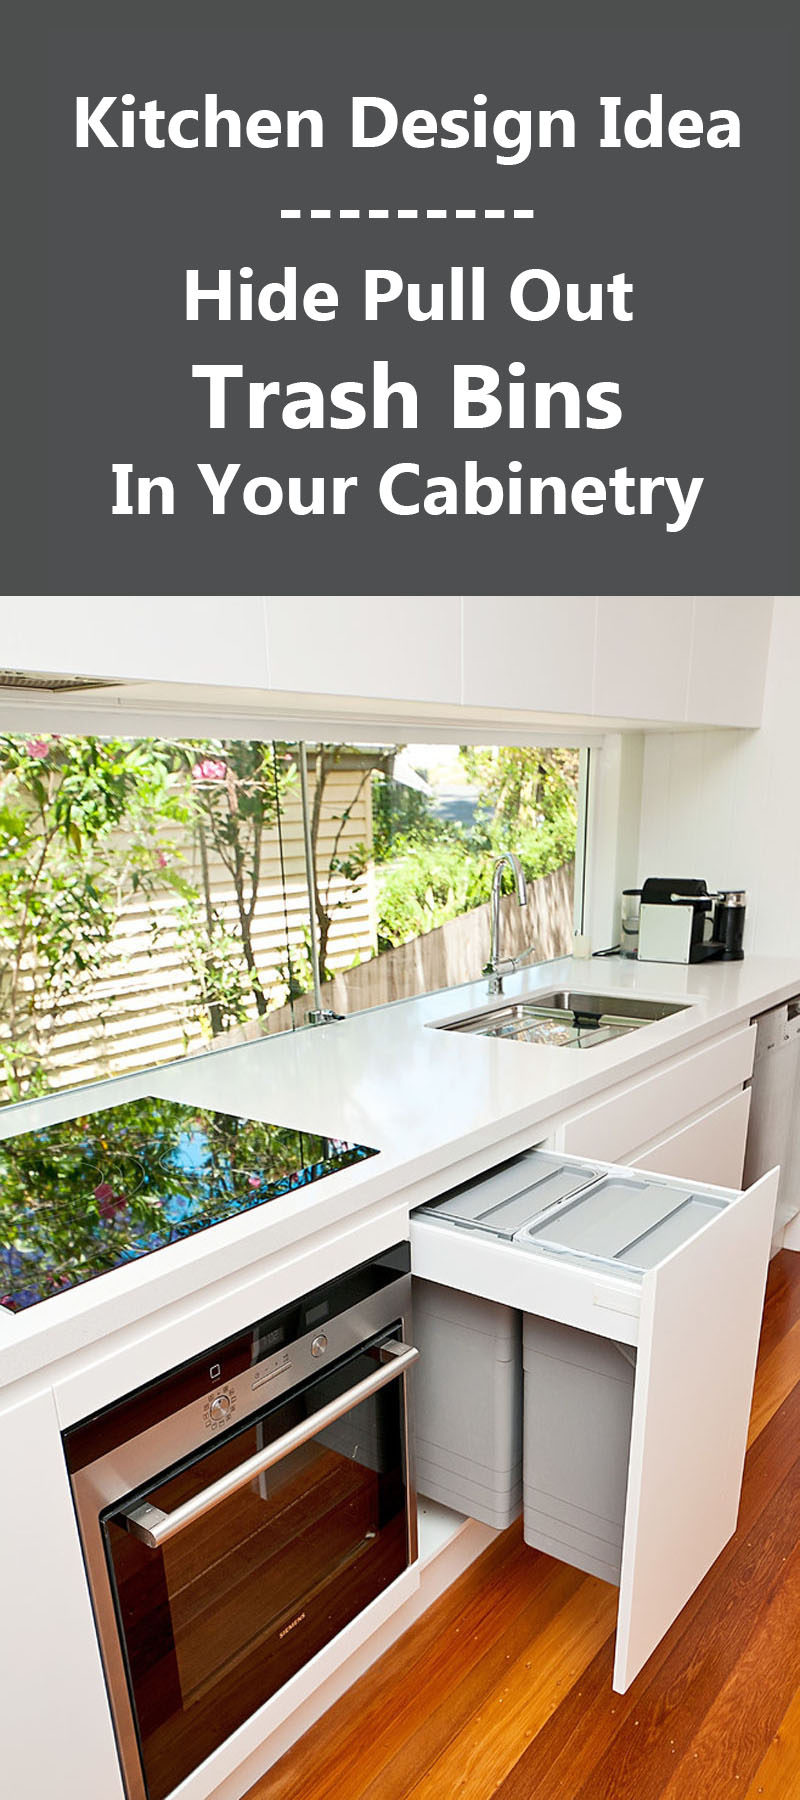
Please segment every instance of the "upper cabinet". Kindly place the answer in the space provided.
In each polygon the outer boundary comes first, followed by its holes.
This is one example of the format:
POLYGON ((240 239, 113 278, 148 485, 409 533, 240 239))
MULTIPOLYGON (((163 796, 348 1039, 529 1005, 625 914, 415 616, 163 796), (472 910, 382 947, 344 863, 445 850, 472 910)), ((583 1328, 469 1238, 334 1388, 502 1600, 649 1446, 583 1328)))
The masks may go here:
POLYGON ((575 715, 592 715, 593 689, 598 620, 596 599, 587 597, 469 596, 463 599, 462 701, 468 706, 575 715))
POLYGON ((757 726, 761 721, 773 607, 773 602, 764 598, 703 596, 695 600, 693 645, 686 718, 693 723, 757 726))
POLYGON ((773 608, 772 598, 715 596, 581 597, 466 597, 463 603, 463 701, 468 705, 534 710, 624 723, 755 726, 760 723, 773 608))
POLYGON ((0 669, 116 679, 120 681, 183 683, 238 687, 261 687, 269 685, 263 598, 248 596, 116 596, 110 597, 43 597, 34 601, 6 599, 0 602, 0 669))
POLYGON ((224 689, 233 700, 238 690, 351 702, 426 707, 490 711, 501 727, 503 712, 585 728, 593 723, 755 727, 760 721, 774 601, 765 597, 427 596, 345 596, 44 598, 32 606, 7 600, 0 618, 0 669, 79 675, 147 683, 184 684, 194 705, 218 707, 224 689))
POLYGON ((459 704, 461 700, 461 601, 458 595, 384 597, 268 597, 265 604, 271 688, 291 693, 428 703, 459 704))

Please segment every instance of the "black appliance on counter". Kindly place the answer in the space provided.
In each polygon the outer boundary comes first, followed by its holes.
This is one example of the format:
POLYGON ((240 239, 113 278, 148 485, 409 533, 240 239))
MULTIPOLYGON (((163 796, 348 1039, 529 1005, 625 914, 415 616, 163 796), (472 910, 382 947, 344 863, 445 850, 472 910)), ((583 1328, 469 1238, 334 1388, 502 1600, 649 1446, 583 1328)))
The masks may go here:
POLYGON ((647 878, 642 887, 639 921, 638 960, 695 963, 715 960, 742 960, 747 895, 738 889, 709 894, 705 881, 693 878, 647 878))
POLYGON ((417 1544, 408 1371, 419 1353, 405 1341, 410 1327, 410 1246, 404 1242, 253 1324, 62 1434, 128 1800, 162 1800, 416 1560, 417 1544))

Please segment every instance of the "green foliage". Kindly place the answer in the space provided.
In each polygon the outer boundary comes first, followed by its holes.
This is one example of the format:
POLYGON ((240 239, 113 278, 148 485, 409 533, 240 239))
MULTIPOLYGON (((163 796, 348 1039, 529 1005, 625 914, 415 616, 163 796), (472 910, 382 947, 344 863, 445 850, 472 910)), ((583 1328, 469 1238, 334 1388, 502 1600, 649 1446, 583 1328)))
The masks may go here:
POLYGON ((575 856, 577 752, 514 747, 492 749, 468 747, 459 752, 466 774, 479 790, 475 824, 467 830, 437 818, 425 796, 411 790, 415 804, 407 807, 407 816, 415 822, 401 838, 389 839, 393 817, 402 816, 403 806, 382 798, 383 859, 380 866, 378 940, 380 950, 402 944, 489 899, 495 860, 506 849, 517 851, 528 879, 533 881, 563 866, 575 856))
POLYGON ((376 863, 381 864, 396 857, 398 840, 408 840, 416 843, 429 842, 441 834, 442 827, 431 813, 430 799, 420 791, 379 775, 374 778, 372 789, 373 833, 373 855, 376 863))
MULTIPOLYGON (((191 993, 188 1014, 211 1037, 311 988, 309 932, 265 986, 252 943, 256 909, 263 896, 264 845, 298 780, 292 747, 231 740, 130 740, 54 735, 0 737, 0 1077, 14 1100, 46 1090, 51 1037, 64 1006, 78 1007, 87 1021, 102 1017, 96 990, 121 913, 134 894, 150 905, 150 950, 158 948, 161 930, 176 930, 191 993), (222 863, 230 879, 233 902, 216 903, 212 872, 222 863), (200 879, 190 881, 183 850, 188 835, 194 844, 200 879)), ((371 771, 369 758, 352 746, 319 744, 314 754, 311 831, 315 871, 312 898, 323 981, 330 975, 327 946, 333 920, 372 865, 377 867, 379 949, 405 942, 488 899, 494 859, 505 848, 516 849, 531 880, 559 867, 574 855, 577 752, 510 748, 461 750, 462 767, 479 794, 475 824, 468 828, 444 821, 426 795, 371 771), (366 783, 372 782, 374 843, 350 843, 344 836, 366 783), (341 812, 323 811, 326 783, 345 764, 362 772, 341 812)), ((392 756, 384 746, 374 761, 385 770, 392 756)))
POLYGON ((199 851, 202 889, 178 914, 179 937, 195 982, 192 1013, 207 1034, 215 1036, 252 1016, 253 1005, 260 1016, 266 1016, 271 1005, 258 971, 252 937, 256 909, 261 890, 264 833, 275 825, 297 773, 286 747, 240 740, 183 740, 170 745, 171 755, 187 786, 190 819, 199 851), (232 881, 237 921, 232 930, 212 903, 208 861, 209 848, 217 853, 232 881))
POLYGON ((114 739, 48 736, 29 739, 0 735, 0 1009, 4 1030, 4 1066, 13 1095, 43 1090, 48 1040, 59 1004, 86 999, 98 974, 125 894, 161 885, 171 877, 169 859, 173 846, 163 829, 187 816, 169 781, 169 759, 161 747, 114 739), (118 837, 124 824, 124 848, 118 837))
POLYGON ((506 821, 519 830, 529 827, 539 827, 565 808, 574 816, 578 769, 578 753, 573 749, 554 748, 544 749, 515 746, 480 748, 468 746, 461 749, 460 755, 467 777, 479 788, 481 811, 506 821))
POLYGON ((189 1015, 200 1024, 204 1036, 209 1037, 246 1022, 252 1014, 254 990, 249 971, 243 964, 241 939, 227 928, 217 909, 212 909, 209 919, 203 900, 195 893, 175 910, 178 937, 192 980, 193 991, 189 1015))
POLYGON ((400 944, 426 932, 479 903, 481 898, 476 879, 478 872, 466 838, 459 838, 450 832, 443 832, 436 840, 419 842, 407 838, 393 860, 382 866, 379 893, 378 949, 400 944))

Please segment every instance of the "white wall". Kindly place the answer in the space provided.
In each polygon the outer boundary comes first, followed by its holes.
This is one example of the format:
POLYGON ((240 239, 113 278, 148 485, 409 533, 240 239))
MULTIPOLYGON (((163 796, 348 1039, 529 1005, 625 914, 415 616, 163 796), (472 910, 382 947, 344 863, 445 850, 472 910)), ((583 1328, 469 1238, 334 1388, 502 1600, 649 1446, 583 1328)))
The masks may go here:
POLYGON ((798 743, 800 736, 800 598, 776 599, 765 687, 761 730, 645 734, 638 873, 639 881, 649 875, 705 877, 710 887, 743 886, 749 893, 745 948, 764 955, 800 955, 800 797, 798 793, 798 743))

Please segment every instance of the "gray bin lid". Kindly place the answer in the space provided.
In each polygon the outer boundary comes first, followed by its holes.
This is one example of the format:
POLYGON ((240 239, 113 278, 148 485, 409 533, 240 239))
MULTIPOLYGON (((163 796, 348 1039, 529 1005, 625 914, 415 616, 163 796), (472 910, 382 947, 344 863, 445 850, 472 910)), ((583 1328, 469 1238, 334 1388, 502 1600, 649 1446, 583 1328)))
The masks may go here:
POLYGON ((510 1240, 514 1238, 520 1227, 527 1225, 567 1199, 580 1193, 598 1180, 603 1172, 599 1168, 583 1167, 542 1151, 529 1151, 511 1159, 500 1167, 461 1185, 418 1209, 420 1214, 510 1240))

